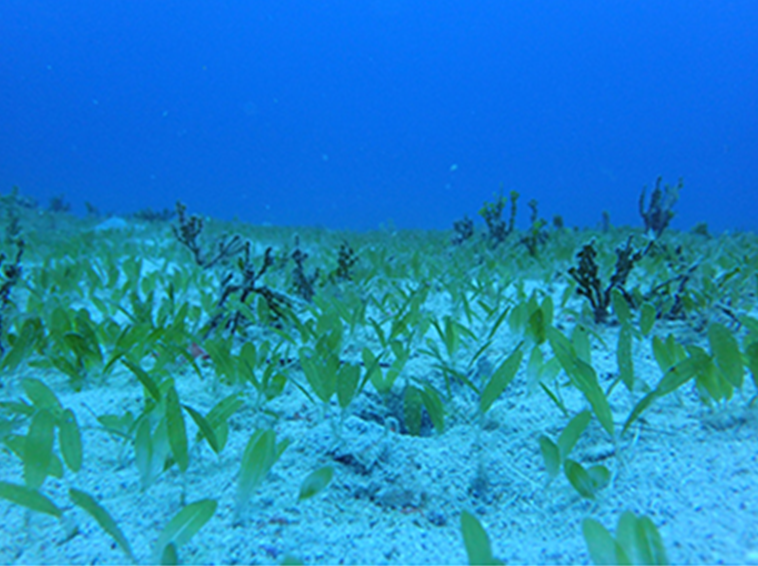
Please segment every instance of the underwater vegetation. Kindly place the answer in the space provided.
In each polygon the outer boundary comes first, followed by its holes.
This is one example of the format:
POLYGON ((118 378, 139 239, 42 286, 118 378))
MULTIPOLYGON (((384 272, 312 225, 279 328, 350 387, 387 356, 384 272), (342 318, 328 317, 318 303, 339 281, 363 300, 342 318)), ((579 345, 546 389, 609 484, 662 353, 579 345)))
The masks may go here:
MULTIPOLYGON (((488 231, 486 236, 489 241, 490 246, 495 247, 499 244, 505 241, 509 234, 514 233, 517 210, 517 201, 519 197, 519 193, 515 191, 511 191, 507 200, 502 194, 494 196, 493 202, 485 202, 479 213, 486 224, 488 231), (510 211, 509 218, 507 222, 501 217, 505 206, 510 201, 510 211)), ((465 223, 461 228, 465 228, 465 223)))
MULTIPOLYGON (((86 560, 145 562, 402 562, 419 556, 393 540, 416 540, 423 531, 429 560, 486 564, 520 561, 652 564, 708 559, 703 533, 689 537, 689 506, 669 507, 680 474, 691 473, 671 454, 691 440, 718 447, 748 426, 758 398, 758 239, 752 234, 714 235, 668 229, 681 185, 662 188, 659 180, 646 208, 640 196, 641 226, 576 231, 540 218, 536 200, 529 203, 529 228, 516 229, 517 193, 483 204, 481 230, 465 217, 451 231, 351 233, 230 224, 193 215, 179 202, 174 213, 136 215, 116 230, 95 216, 75 220, 62 209, 39 211, 20 206, 18 192, 2 198, 5 237, 0 252, 0 506, 8 533, 2 556, 6 562, 82 561, 78 548, 95 547, 86 560), (376 550, 361 538, 360 526, 390 547, 376 550), (354 549, 339 556, 327 553, 331 547, 354 549), (531 542, 517 550, 512 543, 520 538, 531 542)), ((695 498, 717 486, 695 486, 695 498)))
POLYGON ((645 205, 646 190, 644 187, 641 193, 639 203, 639 212, 643 219, 646 231, 651 232, 655 237, 659 237, 668 226, 671 220, 674 216, 673 207, 678 200, 679 192, 683 187, 683 181, 681 178, 676 186, 665 185, 664 189, 661 189, 662 178, 660 177, 656 180, 656 185, 651 194, 649 203, 646 210, 645 205))

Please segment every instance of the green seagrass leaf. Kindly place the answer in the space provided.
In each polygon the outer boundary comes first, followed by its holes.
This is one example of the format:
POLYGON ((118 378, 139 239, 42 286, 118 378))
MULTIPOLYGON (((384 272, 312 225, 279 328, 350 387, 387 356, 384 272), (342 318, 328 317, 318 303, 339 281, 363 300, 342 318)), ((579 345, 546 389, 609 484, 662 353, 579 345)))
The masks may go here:
POLYGON ((639 321, 640 330, 644 336, 648 336, 652 329, 656 320, 657 313, 655 307, 646 301, 642 306, 640 312, 640 323, 639 321))
POLYGON ((423 390, 420 390, 420 394, 425 408, 431 419, 434 427, 437 431, 441 435, 444 431, 444 407, 437 391, 429 385, 425 384, 423 390))
POLYGON ((589 473, 577 462, 571 459, 564 460, 564 471, 567 478, 570 483, 583 498, 590 499, 594 499, 596 490, 595 483, 589 473))
POLYGON ((135 463, 139 473, 143 489, 149 486, 152 481, 153 446, 150 421, 149 417, 144 416, 139 418, 134 441, 135 463))
POLYGON ((602 427, 606 430, 611 437, 614 437, 614 423, 607 396, 599 385, 596 372, 592 366, 580 360, 576 360, 576 367, 577 371, 576 375, 578 386, 589 402, 602 427))
POLYGON ((99 525, 110 535, 133 562, 137 561, 126 538, 121 530, 106 509, 101 506, 92 496, 85 492, 74 488, 69 488, 69 494, 72 500, 75 504, 83 509, 96 520, 99 525))
POLYGON ((350 404, 356 395, 358 385, 360 378, 360 366, 356 364, 345 363, 340 366, 336 376, 336 391, 339 405, 342 409, 346 409, 350 404))
POLYGON ((540 306, 540 310, 543 312, 543 319, 545 328, 550 327, 552 324, 554 316, 554 303, 552 297, 548 294, 543 300, 540 306))
POLYGON ((503 563, 493 557, 489 537, 479 521, 475 516, 464 510, 461 514, 461 530, 470 566, 471 565, 492 565, 501 564, 503 563))
POLYGON ((710 361, 710 357, 704 354, 688 357, 683 360, 676 363, 667 371, 655 389, 659 396, 663 396, 674 391, 696 376, 699 366, 704 364, 710 361))
POLYGON ((724 325, 717 323, 711 323, 708 328, 708 338, 712 354, 713 354, 716 364, 723 374, 726 379, 736 388, 741 388, 743 382, 744 372, 744 367, 740 350, 737 341, 734 336, 724 325))
POLYGON ((622 434, 626 432, 628 429, 654 401, 662 396, 654 390, 641 399, 635 406, 625 422, 622 429, 622 434))
POLYGON ((244 404, 239 394, 233 394, 218 402, 209 412, 206 416, 206 420, 215 432, 220 451, 225 447, 228 436, 228 419, 244 404))
POLYGON ((733 388, 729 381, 727 381, 713 359, 707 357, 703 366, 698 366, 696 373, 696 383, 698 391, 705 402, 710 398, 717 402, 731 399, 733 392, 733 388))
POLYGON ((527 322, 526 331, 527 329, 526 335, 534 340, 535 344, 539 345, 545 342, 546 336, 545 332, 546 330, 545 317, 544 312, 540 309, 536 309, 531 314, 527 322))
POLYGON ((494 372, 481 394, 480 401, 480 410, 482 414, 486 413, 492 405, 514 378, 519 368, 523 355, 520 345, 509 357, 504 360, 501 364, 494 372))
POLYGON ((83 456, 82 444, 80 431, 74 412, 67 408, 63 413, 58 423, 59 439, 59 444, 64 461, 70 470, 77 472, 81 469, 83 456))
POLYGON ((404 405, 403 405, 405 425, 411 436, 419 436, 421 431, 421 412, 422 402, 421 393, 419 389, 411 385, 405 388, 404 397, 404 405))
POLYGON ((328 404, 336 389, 336 377, 337 367, 327 359, 319 356, 316 352, 309 348, 304 347, 299 350, 299 357, 301 366, 308 382, 316 396, 325 404, 328 404))
POLYGON ((544 374, 542 374, 545 361, 541 350, 539 346, 535 345, 531 351, 527 363, 526 371, 527 383, 530 391, 534 390, 544 374))
POLYGON ((332 479, 334 470, 331 466, 325 466, 316 470, 307 476, 301 485, 298 500, 300 501, 311 498, 328 486, 332 479))
POLYGON ((598 521, 588 518, 583 520, 582 525, 582 532, 590 554, 593 563, 599 566, 604 565, 627 565, 632 564, 617 541, 612 536, 598 521))
POLYGON ((49 472, 52 456, 52 450, 54 439, 54 433, 55 419, 48 410, 43 409, 37 412, 32 419, 26 438, 24 449, 24 476, 26 484, 29 488, 36 490, 42 485, 49 472))
POLYGON ((492 325, 487 334, 486 341, 492 340, 500 327, 504 321, 505 321, 511 307, 505 307, 492 325))
POLYGON ((137 378, 156 402, 160 402, 161 398, 160 389, 153 379, 137 364, 126 358, 122 358, 122 362, 137 378))
POLYGON ((658 531, 651 519, 646 516, 638 517, 630 511, 625 511, 619 518, 616 534, 617 541, 629 558, 629 563, 637 565, 668 565, 668 560, 664 544, 658 531))
POLYGON ((181 406, 188 412, 195 423, 198 427, 200 435, 206 439, 213 451, 217 454, 220 452, 220 447, 215 432, 213 428, 202 414, 186 404, 181 406))
POLYGON ((543 457, 548 475, 551 480, 555 478, 560 471, 561 461, 560 451, 557 445, 544 435, 539 436, 540 449, 543 457))
POLYGON ((633 389, 635 379, 632 352, 632 329, 630 325, 625 325, 620 328, 617 350, 617 361, 620 378, 630 393, 633 389))
POLYGON ((643 516, 638 519, 636 530, 636 545, 642 558, 641 563, 655 565, 665 565, 669 564, 667 555, 663 541, 655 525, 649 517, 643 516))
POLYGON ((753 342, 746 346, 745 350, 745 354, 747 359, 747 364, 751 374, 754 384, 758 389, 758 340, 757 342, 753 342))
POLYGON ((571 336, 571 342, 574 351, 577 358, 589 365, 591 364, 591 344, 589 331, 584 326, 576 325, 571 336))
POLYGON ((176 550, 188 542, 207 522, 214 515, 217 508, 217 501, 209 499, 205 499, 190 504, 185 507, 171 519, 159 536, 155 546, 154 556, 164 558, 166 549, 170 545, 174 545, 176 550))
POLYGON ((14 503, 25 507, 34 511, 45 513, 60 518, 63 514, 62 510, 57 507, 52 501, 45 496, 39 493, 36 489, 32 489, 26 486, 3 481, 0 481, 0 497, 14 503))
POLYGON ((175 566, 179 564, 178 551, 176 544, 172 543, 168 543, 165 547, 163 551, 161 556, 160 563, 163 566, 175 566))
POLYGON ((567 458, 591 420, 591 413, 586 410, 579 413, 573 417, 561 433, 558 439, 557 444, 561 462, 567 458))
POLYGON ((169 444, 174 458, 182 472, 186 471, 189 463, 188 452, 188 445, 186 432, 186 428, 178 395, 174 386, 171 386, 166 393, 166 420, 169 444))
POLYGON ((622 326, 626 326, 630 324, 631 320, 631 312, 628 303, 619 289, 614 287, 611 292, 611 300, 614 312, 622 326))
POLYGON ((37 409, 46 409, 50 411, 54 414, 59 414, 62 410, 62 406, 54 393, 45 383, 38 379, 34 378, 26 378, 22 380, 21 384, 27 396, 37 409))
POLYGON ((595 493, 608 485, 610 481, 610 472, 604 465, 595 465, 588 468, 587 472, 593 483, 595 493))
POLYGON ((43 343, 45 337, 42 320, 38 317, 26 319, 18 332, 16 338, 5 353, 0 364, 0 368, 9 371, 15 370, 28 356, 31 351, 43 343))
POLYGON ((236 495, 238 509, 242 507, 248 500, 254 489, 259 485, 274 463, 275 447, 275 434, 273 430, 255 431, 249 440, 242 457, 236 495))

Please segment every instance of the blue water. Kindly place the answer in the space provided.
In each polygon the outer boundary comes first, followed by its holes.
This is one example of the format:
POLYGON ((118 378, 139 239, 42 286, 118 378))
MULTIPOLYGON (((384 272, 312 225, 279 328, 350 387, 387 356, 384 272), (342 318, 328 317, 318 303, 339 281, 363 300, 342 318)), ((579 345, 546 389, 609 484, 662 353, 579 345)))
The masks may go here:
POLYGON ((50 197, 63 194, 79 215, 87 201, 105 213, 123 214, 147 207, 164 208, 182 198, 194 212, 249 222, 368 229, 384 226, 446 228, 466 213, 472 218, 497 190, 521 192, 520 225, 527 224, 526 201, 537 199, 542 217, 562 215, 567 225, 595 226, 606 209, 614 224, 642 225, 636 206, 640 190, 661 175, 667 183, 685 179, 673 226, 683 230, 702 220, 713 230, 758 228, 758 4, 753 0, 572 0, 516 1, 504 0, 216 0, 212 1, 108 0, 3 0, 0 6, 0 193, 15 185, 46 207, 50 197))

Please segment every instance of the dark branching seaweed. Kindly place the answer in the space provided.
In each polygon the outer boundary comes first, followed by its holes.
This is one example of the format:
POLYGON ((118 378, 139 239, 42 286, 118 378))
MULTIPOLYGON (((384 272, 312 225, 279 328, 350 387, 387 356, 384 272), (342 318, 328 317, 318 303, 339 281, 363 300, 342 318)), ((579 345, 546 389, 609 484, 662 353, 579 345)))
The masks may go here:
POLYGON ((338 265, 335 271, 331 274, 330 279, 334 281, 348 281, 352 280, 352 276, 351 272, 353 267, 357 262, 359 258, 351 247, 347 242, 343 242, 340 246, 338 253, 338 265))
POLYGON ((2 283, 0 283, 0 355, 5 353, 5 349, 2 343, 2 339, 5 323, 4 316, 10 301, 10 296, 13 289, 20 280, 22 273, 22 269, 21 260, 23 255, 25 243, 23 239, 17 237, 13 240, 16 247, 16 254, 13 262, 7 262, 5 254, 0 254, 0 271, 2 274, 2 283))
POLYGON ((507 227, 505 222, 502 218, 502 213, 506 200, 501 194, 494 202, 485 202, 482 208, 480 209, 479 214, 484 220, 488 229, 488 238, 492 244, 496 246, 500 242, 504 241, 507 234, 507 227))
POLYGON ((13 289, 19 282, 22 274, 21 260, 24 252, 25 243, 21 236, 21 230, 18 213, 16 195, 18 190, 16 186, 10 198, 5 202, 6 206, 7 222, 5 230, 5 244, 16 249, 16 253, 13 262, 8 262, 5 253, 0 254, 0 273, 3 277, 0 281, 0 355, 4 353, 4 348, 2 341, 5 324, 4 315, 11 301, 10 296, 13 289))
POLYGON ((172 229, 176 238, 191 251, 198 266, 207 269, 224 260, 229 259, 243 251, 245 243, 239 235, 225 236, 217 241, 214 251, 207 255, 202 250, 198 239, 204 227, 203 219, 196 215, 186 216, 186 205, 177 200, 176 211, 178 219, 178 225, 172 225, 172 229))
POLYGON ((650 201, 647 210, 645 210, 646 187, 642 190, 639 202, 639 210, 644 222, 646 231, 652 233, 656 238, 660 236, 667 227, 671 220, 674 216, 673 207, 677 201, 679 192, 683 187, 683 181, 681 178, 676 186, 666 185, 662 191, 661 186, 662 178, 658 176, 655 189, 651 192, 650 201))
POLYGON ((696 269, 698 268, 699 262, 692 263, 685 253, 684 247, 680 245, 672 246, 661 240, 652 240, 649 245, 646 256, 664 261, 671 273, 676 274, 661 283, 655 284, 642 298, 650 303, 656 308, 656 318, 672 320, 686 318, 685 299, 688 295, 686 287, 696 269))
POLYGON ((464 216, 463 218, 454 222, 453 227, 454 234, 451 240, 451 245, 460 245, 474 236, 474 223, 468 216, 464 216))
POLYGON ((160 210, 154 210, 150 207, 146 207, 131 214, 132 218, 149 222, 167 222, 175 216, 176 212, 177 211, 166 208, 160 210))
POLYGON ((525 236, 521 239, 521 243, 525 245, 528 251, 531 256, 536 256, 540 245, 544 244, 548 238, 548 232, 544 229, 547 223, 544 219, 539 218, 538 213, 538 204, 536 199, 531 199, 528 204, 531 210, 530 219, 530 227, 527 231, 525 236))
POLYGON ((21 229, 18 211, 15 204, 15 202, 7 207, 7 223, 5 231, 5 243, 9 246, 19 248, 19 245, 22 249, 24 244, 21 238, 21 229))
POLYGON ((61 194, 60 195, 56 195, 50 198, 48 208, 48 212, 61 213, 65 213, 69 212, 71 207, 69 202, 65 201, 65 195, 61 194))
POLYGON ((25 195, 21 195, 19 187, 14 185, 9 194, 0 196, 0 203, 6 206, 11 206, 32 210, 38 207, 37 201, 32 197, 25 195))
POLYGON ((222 291, 217 306, 220 312, 211 319, 205 336, 208 336, 225 321, 224 325, 233 335, 244 319, 243 313, 238 310, 233 310, 230 316, 223 310, 228 300, 234 295, 238 295, 239 302, 246 304, 252 295, 258 295, 264 300, 269 313, 274 320, 285 319, 287 310, 292 306, 289 298, 259 283, 260 279, 264 274, 275 262, 271 247, 267 248, 264 253, 263 262, 260 269, 256 270, 251 257, 251 243, 247 240, 242 247, 242 254, 234 269, 224 276, 221 283, 222 291))
POLYGON ((292 284, 295 292, 306 301, 310 302, 315 294, 315 290, 314 286, 319 276, 319 271, 317 268, 312 274, 307 275, 305 271, 305 262, 309 256, 306 252, 302 251, 299 246, 299 237, 295 237, 295 249, 292 254, 291 257, 295 264, 292 273, 292 284))
MULTIPOLYGON (((686 316, 684 301, 684 297, 687 295, 686 286, 699 264, 695 263, 688 268, 685 272, 674 276, 650 289, 644 296, 644 300, 649 301, 653 304, 656 310, 656 318, 660 318, 669 320, 684 319, 686 316)), ((727 310, 724 314, 731 315, 727 310)))
POLYGON ((252 244, 238 235, 224 236, 217 241, 214 252, 206 255, 203 251, 198 240, 204 226, 203 220, 196 215, 186 216, 186 205, 178 201, 176 206, 177 224, 172 226, 175 237, 191 251, 197 264, 206 270, 222 262, 229 264, 231 269, 221 278, 221 293, 217 306, 218 312, 209 322, 205 337, 209 336, 215 329, 222 325, 233 334, 238 330, 245 317, 240 308, 227 309, 227 304, 233 296, 237 296, 239 304, 247 305, 252 296, 256 295, 263 299, 267 314, 262 317, 268 322, 284 319, 292 304, 287 296, 259 283, 262 276, 276 261, 270 247, 265 250, 262 266, 257 271, 253 264, 251 254, 252 244))
POLYGON ((519 193, 515 191, 511 191, 509 196, 510 204, 510 217, 507 224, 502 218, 502 213, 505 207, 507 200, 502 194, 496 197, 494 202, 485 202, 479 213, 487 225, 488 229, 488 237, 490 244, 494 247, 505 240, 508 235, 514 230, 517 207, 516 205, 519 193))
POLYGON ((708 224, 705 222, 698 222, 691 228, 690 233, 698 235, 710 239, 711 235, 708 228, 708 224))
POLYGON ((619 290, 628 302, 632 304, 632 297, 624 288, 627 279, 635 263, 643 257, 649 248, 649 244, 644 250, 635 250, 631 245, 631 236, 627 241, 625 246, 616 249, 616 261, 615 268, 608 284, 604 289, 598 275, 599 269, 595 259, 597 253, 594 247, 594 241, 584 245, 581 251, 577 255, 580 266, 571 268, 567 271, 578 284, 577 293, 587 298, 591 305, 595 322, 602 323, 607 320, 609 307, 611 302, 611 293, 614 288, 619 290))
POLYGON ((86 212, 86 216, 90 218, 97 218, 101 216, 101 214, 97 206, 88 201, 85 201, 84 204, 86 212))

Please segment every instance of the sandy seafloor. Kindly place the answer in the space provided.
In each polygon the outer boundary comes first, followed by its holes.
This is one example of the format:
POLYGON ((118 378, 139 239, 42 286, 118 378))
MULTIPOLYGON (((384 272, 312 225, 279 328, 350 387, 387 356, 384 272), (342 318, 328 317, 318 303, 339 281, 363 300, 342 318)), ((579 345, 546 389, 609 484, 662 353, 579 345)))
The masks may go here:
MULTIPOLYGON (((460 528, 460 511, 473 511, 489 533, 495 556, 509 563, 556 564, 591 563, 581 531, 581 519, 593 516, 613 531, 623 510, 649 515, 660 530, 672 564, 758 564, 758 410, 747 407, 754 388, 748 375, 743 391, 724 406, 711 409, 700 402, 692 384, 654 404, 645 415, 646 426, 622 438, 620 457, 613 456, 611 440, 594 419, 571 456, 585 465, 600 461, 614 473, 613 481, 594 502, 581 499, 561 473, 549 486, 537 438, 544 433, 555 440, 567 421, 543 392, 527 393, 524 363, 516 378, 487 414, 478 445, 474 395, 460 386, 456 391, 454 407, 449 407, 445 434, 414 437, 385 431, 382 401, 368 386, 346 419, 341 440, 336 443, 331 423, 291 384, 269 407, 283 414, 275 426, 277 437, 293 440, 249 503, 241 525, 233 527, 234 498, 240 455, 260 419, 245 408, 232 417, 229 441, 219 457, 204 443, 193 447, 186 476, 186 502, 212 497, 220 503, 215 515, 179 553, 182 562, 198 564, 279 563, 288 555, 310 564, 467 564, 460 528), (306 474, 327 463, 336 469, 332 485, 312 499, 298 503, 298 489, 306 474)), ((101 384, 73 393, 62 375, 29 369, 3 379, 2 398, 19 397, 18 377, 39 376, 56 391, 63 405, 74 410, 83 429, 84 467, 76 476, 67 470, 62 480, 48 478, 42 490, 64 509, 64 522, 0 501, 0 562, 4 564, 123 564, 129 559, 89 515, 71 504, 66 492, 71 485, 89 492, 108 510, 124 532, 140 563, 152 562, 152 546, 163 527, 181 508, 182 479, 176 465, 142 492, 133 452, 100 429, 93 414, 139 412, 143 387, 122 367, 101 384), (79 533, 67 541, 67 533, 77 528, 79 533)), ((211 368, 203 363, 203 381, 185 364, 176 368, 179 397, 205 414, 231 388, 211 393, 211 368)), ((615 346, 618 327, 601 328, 608 349, 594 345, 593 364, 605 389, 616 372, 615 346)), ((636 377, 655 386, 661 375, 647 339, 634 345, 636 377)), ((618 429, 641 394, 632 395, 619 385, 610 398, 618 429)), ((23 483, 22 469, 16 457, 4 449, 0 453, 1 479, 23 483)), ((482 367, 494 362, 516 342, 505 324, 482 367)), ((413 356, 404 370, 420 377, 433 374, 428 357, 413 356)), ((587 404, 574 389, 567 389, 565 401, 573 412, 587 404)), ((657 322, 655 333, 686 332, 682 323, 657 322)), ((425 306, 445 313, 445 302, 432 296, 425 306)), ((558 315, 555 323, 569 329, 573 322, 558 315)), ((195 425, 186 417, 189 436, 194 439, 195 425)))

